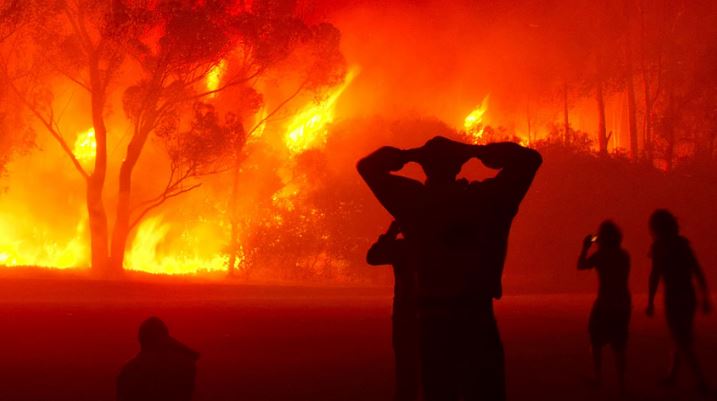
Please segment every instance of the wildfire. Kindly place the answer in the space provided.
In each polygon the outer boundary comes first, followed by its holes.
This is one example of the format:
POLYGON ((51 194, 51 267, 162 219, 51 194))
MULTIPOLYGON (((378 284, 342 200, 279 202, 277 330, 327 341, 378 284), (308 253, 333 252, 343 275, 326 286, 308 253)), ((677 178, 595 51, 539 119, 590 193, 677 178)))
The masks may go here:
POLYGON ((472 112, 465 117, 464 122, 464 128, 467 135, 470 136, 473 143, 478 143, 483 135, 485 127, 483 120, 484 116, 487 111, 488 105, 489 95, 486 95, 481 102, 481 104, 475 108, 472 112))
POLYGON ((7 266, 36 266, 58 268, 63 269, 87 266, 89 253, 88 244, 86 233, 87 217, 86 212, 75 227, 74 235, 66 240, 57 240, 48 227, 31 227, 23 226, 14 222, 12 216, 4 216, 0 221, 0 231, 4 240, 0 247, 0 265, 7 266))
POLYGON ((206 239, 210 234, 199 229, 191 230, 183 230, 178 242, 182 242, 182 246, 172 246, 168 237, 172 227, 169 223, 163 222, 162 216, 154 216, 146 219, 138 226, 136 234, 125 256, 125 264, 129 270, 140 271, 156 274, 188 274, 200 272, 225 271, 227 267, 228 257, 218 249, 206 249, 206 239))
MULTIPOLYGON (((209 91, 214 91, 218 89, 221 81, 222 77, 226 71, 227 67, 226 61, 222 59, 221 61, 210 69, 205 78, 206 88, 209 91)), ((214 97, 217 93, 212 93, 209 97, 214 97)))
POLYGON ((254 127, 253 132, 250 133, 249 141, 255 141, 262 137, 266 128, 266 121, 268 114, 266 108, 262 105, 259 111, 255 114, 254 119, 255 126, 254 127))
POLYGON ((357 75, 358 70, 354 68, 347 73, 342 84, 333 89, 323 100, 317 103, 308 105, 301 111, 294 116, 288 126, 284 139, 285 144, 290 151, 295 154, 303 152, 310 149, 323 146, 326 140, 327 126, 334 121, 335 115, 335 106, 338 100, 345 90, 357 75))
POLYGON ((90 128, 87 130, 79 133, 76 138, 74 143, 73 152, 76 157, 84 167, 90 167, 95 158, 96 154, 96 146, 95 132, 94 128, 90 128))

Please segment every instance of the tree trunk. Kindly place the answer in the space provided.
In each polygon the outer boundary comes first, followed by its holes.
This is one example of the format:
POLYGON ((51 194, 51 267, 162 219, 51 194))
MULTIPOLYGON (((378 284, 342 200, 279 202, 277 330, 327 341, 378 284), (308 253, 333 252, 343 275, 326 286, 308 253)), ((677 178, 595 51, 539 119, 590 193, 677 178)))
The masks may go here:
POLYGON ((569 116, 568 93, 568 85, 565 81, 563 88, 563 96, 564 128, 564 142, 566 145, 570 143, 570 129, 569 116))
POLYGON ((601 80, 598 80, 597 85, 596 91, 596 95, 598 110, 598 136, 599 154, 602 156, 606 156, 608 152, 607 149, 607 141, 608 141, 606 129, 605 114, 605 110, 603 88, 603 84, 601 80))
POLYGON ((636 108, 636 104, 634 82, 633 78, 632 55, 629 42, 627 45, 627 83, 626 81, 628 100, 628 118, 629 126, 630 148, 630 156, 632 160, 637 160, 639 155, 636 108))
POLYGON ((236 272, 237 258, 239 251, 239 220, 237 202, 238 196, 239 170, 240 164, 238 155, 237 154, 235 168, 233 169, 232 186, 229 203, 231 231, 230 235, 229 250, 228 275, 233 276, 236 272))
POLYGON ((674 164, 674 156, 676 144, 675 123, 675 118, 674 97, 670 90, 668 97, 668 102, 664 118, 664 124, 662 124, 664 132, 664 138, 666 143, 664 156, 666 165, 666 171, 672 171, 674 164))
POLYGON ((103 200, 103 189, 105 181, 107 168, 107 131, 104 120, 105 93, 103 84, 100 75, 99 64, 96 54, 92 56, 90 63, 91 101, 93 126, 95 133, 96 150, 93 170, 86 179, 86 197, 91 247, 91 266, 94 271, 102 273, 111 273, 111 268, 109 271, 108 238, 108 226, 106 213, 103 200))
POLYGON ((645 112, 643 126, 643 137, 645 153, 645 156, 649 163, 653 163, 654 159, 652 132, 652 102, 650 98, 650 90, 649 79, 646 74, 643 74, 645 105, 645 112))
POLYGON ((654 163, 652 123, 652 104, 650 82, 645 45, 646 39, 645 16, 645 2, 640 0, 640 59, 644 93, 645 113, 643 123, 643 145, 645 153, 645 157, 650 164, 654 163))
POLYGON ((115 223, 113 230, 111 249, 111 271, 122 271, 124 268, 124 257, 129 234, 130 214, 131 177, 133 168, 126 159, 120 167, 118 196, 115 223))
POLYGON ((108 234, 107 219, 102 198, 103 181, 97 180, 94 174, 86 180, 86 199, 90 234, 91 252, 91 266, 93 270, 99 273, 104 273, 108 272, 108 234))
MULTIPOLYGON (((141 127, 137 128, 127 148, 126 156, 120 167, 118 190, 118 195, 115 222, 113 230, 111 249, 110 263, 112 271, 120 271, 124 269, 124 260, 125 252, 130 231, 132 174, 146 141, 152 126, 151 124, 147 124, 141 127)), ((153 117, 148 117, 148 121, 154 121, 153 117)))

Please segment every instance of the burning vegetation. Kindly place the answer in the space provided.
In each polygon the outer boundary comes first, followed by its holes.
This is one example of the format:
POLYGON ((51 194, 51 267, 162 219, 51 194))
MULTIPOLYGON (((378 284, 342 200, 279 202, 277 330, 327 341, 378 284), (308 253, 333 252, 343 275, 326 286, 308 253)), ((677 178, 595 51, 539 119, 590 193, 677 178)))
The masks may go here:
POLYGON ((426 2, 413 8, 404 3, 198 0, 58 0, 5 0, 0 3, 0 162, 4 192, 0 196, 0 265, 90 269, 111 276, 128 269, 160 274, 218 273, 257 279, 356 280, 364 249, 386 218, 358 188, 352 164, 364 152, 387 141, 413 147, 432 134, 447 134, 474 143, 511 139, 532 146, 623 160, 631 165, 670 171, 691 166, 714 166, 717 92, 717 18, 714 5, 689 2, 623 0, 597 4, 576 0, 569 7, 520 1, 506 7, 488 2, 426 2))

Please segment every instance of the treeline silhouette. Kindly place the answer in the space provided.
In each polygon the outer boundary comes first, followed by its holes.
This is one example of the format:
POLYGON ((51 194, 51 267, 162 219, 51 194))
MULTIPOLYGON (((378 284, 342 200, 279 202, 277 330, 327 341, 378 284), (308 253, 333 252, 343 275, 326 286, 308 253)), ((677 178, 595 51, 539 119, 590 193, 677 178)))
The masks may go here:
MULTIPOLYGON (((686 163, 667 173, 644 162, 633 162, 623 154, 613 154, 603 157, 591 149, 586 138, 566 144, 552 138, 531 143, 544 156, 544 162, 513 226, 504 278, 506 293, 537 292, 593 291, 593 285, 571 269, 564 269, 574 263, 574 240, 594 228, 595 222, 609 217, 619 222, 625 233, 624 245, 633 253, 633 277, 646 277, 649 267, 648 251, 650 245, 645 222, 654 208, 663 207, 679 212, 684 232, 693 239, 696 253, 706 266, 717 263, 717 253, 708 242, 714 231, 709 224, 717 215, 713 205, 717 199, 717 172, 686 163), (553 280, 557 274, 562 280, 553 280)), ((361 269, 367 249, 376 234, 373 228, 385 226, 388 216, 376 203, 354 173, 351 162, 385 142, 409 147, 438 133, 453 132, 452 137, 460 139, 461 135, 439 121, 415 119, 394 120, 372 119, 345 121, 333 127, 325 150, 310 152, 300 157, 301 168, 297 169, 313 184, 296 202, 297 209, 282 211, 282 218, 297 224, 261 228, 250 237, 245 247, 252 250, 246 275, 259 277, 267 273, 290 281, 341 282, 368 284, 391 284, 391 273, 380 269, 361 269), (297 234, 301 234, 301 246, 294 246, 297 234), (311 214, 311 209, 320 210, 320 214, 311 214)), ((470 163, 465 166, 465 176, 484 177, 492 173, 477 164, 470 163)), ((495 128, 493 139, 506 139, 507 130, 495 128)), ((422 176, 421 168, 408 166, 409 172, 418 178, 422 176)), ((637 288, 644 288, 644 281, 630 283, 637 288)))

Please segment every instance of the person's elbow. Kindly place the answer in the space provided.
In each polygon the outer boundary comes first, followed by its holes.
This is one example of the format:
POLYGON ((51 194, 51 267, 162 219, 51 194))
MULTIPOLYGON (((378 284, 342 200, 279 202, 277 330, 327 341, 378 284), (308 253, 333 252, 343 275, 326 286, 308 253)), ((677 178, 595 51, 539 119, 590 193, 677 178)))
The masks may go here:
POLYGON ((370 248, 366 255, 366 263, 372 266, 376 266, 381 265, 382 260, 380 253, 375 247, 371 247, 373 248, 370 248))
POLYGON ((537 150, 529 148, 525 148, 526 152, 524 158, 526 166, 529 166, 532 170, 536 170, 542 165, 543 159, 541 154, 537 150))
POLYGON ((361 159, 356 163, 356 168, 360 176, 364 178, 370 177, 375 169, 374 164, 370 158, 370 156, 361 159))
POLYGON ((366 179, 378 174, 384 174, 393 171, 399 170, 404 164, 404 159, 402 151, 396 147, 384 146, 367 156, 357 162, 357 169, 360 175, 366 179))

